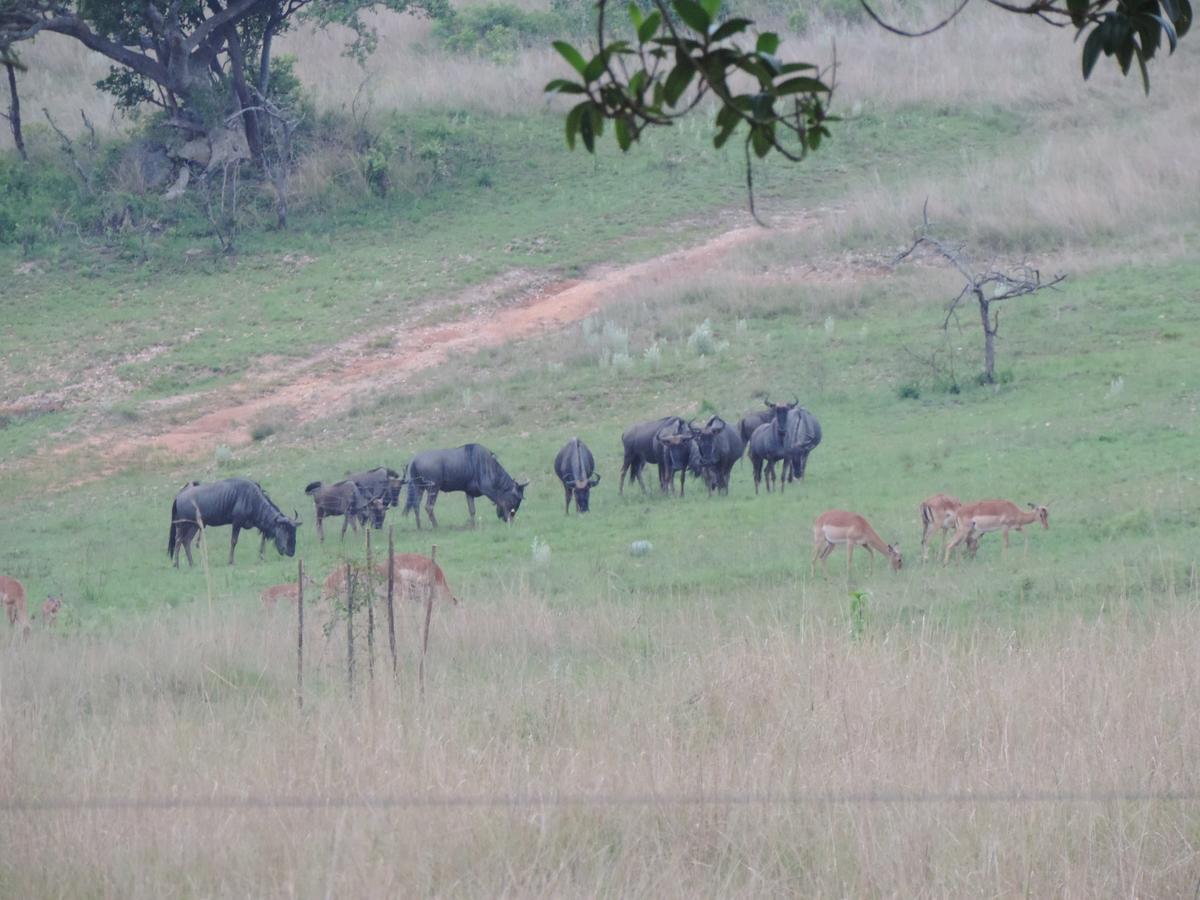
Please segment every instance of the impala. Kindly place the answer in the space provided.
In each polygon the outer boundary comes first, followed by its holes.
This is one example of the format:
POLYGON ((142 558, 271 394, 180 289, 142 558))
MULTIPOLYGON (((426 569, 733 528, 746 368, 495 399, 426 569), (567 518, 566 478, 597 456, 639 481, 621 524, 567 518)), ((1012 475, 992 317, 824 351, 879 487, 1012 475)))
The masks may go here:
POLYGON ((821 560, 823 571, 827 558, 837 545, 844 544, 847 549, 847 576, 850 574, 854 546, 862 546, 868 551, 870 562, 869 571, 873 571, 873 551, 877 550, 890 558, 893 570, 898 571, 903 565, 898 543, 894 545, 886 543, 862 516, 843 510, 829 510, 818 516, 813 525, 813 554, 810 572, 815 575, 816 561, 821 560))
MULTIPOLYGON (((935 529, 940 529, 943 549, 947 541, 947 534, 956 528, 958 511, 962 505, 959 499, 951 495, 939 493, 928 498, 921 503, 919 509, 923 527, 921 542, 922 550, 922 563, 928 560, 928 543, 935 529)), ((974 556, 979 544, 976 536, 970 536, 967 540, 967 548, 969 555, 974 556)))
POLYGON ((62 607, 62 596, 48 595, 43 604, 42 610, 43 626, 48 628, 53 626, 62 607))
MULTIPOLYGON (((298 602, 299 587, 296 581, 270 586, 263 590, 260 597, 263 608, 272 612, 279 600, 286 600, 294 604, 298 602)), ((303 578, 306 586, 316 586, 315 580, 306 573, 303 578)))
POLYGON ((31 623, 29 617, 25 589, 19 580, 6 576, 0 576, 0 601, 4 605, 8 620, 11 626, 19 628, 22 636, 28 636, 31 629, 31 623))
POLYGON ((985 500, 961 506, 957 513, 957 527, 953 539, 946 545, 943 562, 948 562, 952 550, 964 541, 969 541, 989 532, 1002 531, 1005 552, 1009 545, 1009 530, 1015 530, 1022 533, 1025 539, 1025 554, 1028 550, 1028 534, 1023 531, 1024 526, 1040 521, 1044 529, 1048 529, 1048 506, 1030 503, 1028 511, 1023 510, 1015 503, 1005 500, 985 500))

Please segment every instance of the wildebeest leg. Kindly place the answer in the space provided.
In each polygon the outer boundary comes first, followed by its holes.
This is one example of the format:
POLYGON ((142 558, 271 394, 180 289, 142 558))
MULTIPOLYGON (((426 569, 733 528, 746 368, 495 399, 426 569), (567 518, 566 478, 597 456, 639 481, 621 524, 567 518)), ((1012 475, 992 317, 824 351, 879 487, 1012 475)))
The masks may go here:
POLYGON ((644 463, 640 461, 634 463, 633 469, 631 471, 631 478, 635 476, 643 494, 646 494, 646 489, 642 475, 642 471, 644 467, 644 463))
POLYGON ((316 527, 319 537, 319 542, 323 544, 324 540, 323 525, 323 513, 318 508, 316 519, 316 527))
MULTIPOLYGON (((626 475, 630 468, 630 461, 626 458, 623 462, 619 479, 619 496, 623 496, 623 487, 626 475)), ((631 476, 631 482, 633 477, 631 476)))
POLYGON ((240 530, 240 526, 233 524, 231 531, 231 539, 229 561, 229 565, 234 565, 234 553, 240 530))
MULTIPOLYGON (((680 494, 681 500, 685 495, 685 489, 686 473, 687 471, 686 466, 680 471, 680 494)), ((672 487, 674 480, 672 475, 672 487)))
MULTIPOLYGON (((188 562, 190 568, 194 565, 190 545, 199 530, 193 526, 187 526, 186 528, 181 527, 180 532, 177 539, 182 543, 188 562)), ((178 545, 177 543, 176 554, 176 563, 178 563, 178 545)))
POLYGON ((565 514, 569 514, 570 505, 573 493, 573 489, 564 485, 565 495, 565 514))
POLYGON ((467 494, 466 500, 470 518, 470 527, 474 528, 476 524, 476 514, 474 498, 467 494))
POLYGON ((756 496, 759 494, 759 489, 762 471, 762 459, 751 454, 752 472, 756 496))
MULTIPOLYGON (((350 513, 343 514, 343 526, 340 535, 341 540, 343 541, 346 533, 347 527, 353 524, 353 518, 350 513)), ((357 529, 355 526, 354 532, 356 535, 357 529)))
POLYGON ((437 528, 437 523, 434 511, 434 505, 437 499, 438 491, 436 487, 431 487, 427 489, 426 498, 426 510, 432 527, 437 528))
POLYGON ((265 549, 268 538, 264 532, 261 537, 258 559, 262 562, 265 558, 265 549))

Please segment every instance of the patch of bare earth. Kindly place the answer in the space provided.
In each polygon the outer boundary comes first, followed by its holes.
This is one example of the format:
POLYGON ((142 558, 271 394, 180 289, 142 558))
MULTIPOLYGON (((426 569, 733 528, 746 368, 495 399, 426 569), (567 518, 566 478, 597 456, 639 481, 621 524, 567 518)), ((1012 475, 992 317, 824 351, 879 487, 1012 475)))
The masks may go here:
MULTIPOLYGON (((250 374, 237 383, 204 393, 172 398, 146 406, 138 421, 117 427, 99 427, 50 449, 62 455, 83 450, 96 463, 84 480, 119 471, 152 454, 182 461, 206 455, 219 445, 234 447, 252 442, 254 425, 284 414, 292 424, 305 424, 343 414, 364 396, 388 390, 404 391, 411 378, 456 356, 560 330, 592 314, 634 287, 672 280, 683 270, 691 275, 719 271, 730 251, 761 238, 807 227, 807 220, 801 218, 785 226, 767 231, 755 226, 736 227, 694 246, 632 265, 599 269, 584 278, 552 284, 546 274, 517 270, 414 315, 409 321, 380 328, 330 347, 299 363, 250 374), (432 312, 448 308, 470 310, 452 321, 429 323, 432 312)), ((857 265, 806 263, 767 275, 770 280, 812 280, 814 276, 841 281, 857 265)), ((871 266, 859 269, 860 277, 876 275, 871 266)))

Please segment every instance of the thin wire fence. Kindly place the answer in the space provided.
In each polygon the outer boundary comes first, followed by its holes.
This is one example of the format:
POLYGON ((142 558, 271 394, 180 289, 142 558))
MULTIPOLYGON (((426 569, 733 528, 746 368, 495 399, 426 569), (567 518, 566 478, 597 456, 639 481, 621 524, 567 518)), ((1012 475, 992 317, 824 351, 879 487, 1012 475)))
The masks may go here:
POLYGON ((1086 804, 1159 803, 1200 803, 1200 790, 1155 790, 1040 791, 852 792, 823 791, 766 793, 634 793, 525 795, 515 794, 443 795, 406 794, 306 795, 219 795, 203 797, 103 797, 23 799, 0 800, 0 813, 175 810, 394 809, 463 808, 474 809, 532 809, 608 807, 801 806, 857 806, 1086 804))

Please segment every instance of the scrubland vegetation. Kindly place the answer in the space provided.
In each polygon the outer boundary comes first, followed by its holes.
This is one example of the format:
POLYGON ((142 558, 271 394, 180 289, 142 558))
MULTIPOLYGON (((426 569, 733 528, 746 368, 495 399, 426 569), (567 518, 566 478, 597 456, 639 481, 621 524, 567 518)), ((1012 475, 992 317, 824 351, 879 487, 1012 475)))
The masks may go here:
MULTIPOLYGON (((286 232, 249 198, 237 254, 220 254, 195 209, 170 211, 122 167, 127 141, 141 126, 30 72, 25 104, 65 123, 83 103, 99 131, 97 191, 85 199, 50 134, 30 127, 31 168, 2 159, 8 231, 0 250, 0 571, 67 602, 57 627, 0 651, 0 894, 16 896, 769 895, 806 896, 1184 896, 1196 888, 1200 834, 1197 602, 1198 239, 1194 47, 1158 64, 1153 96, 1103 70, 1082 84, 1067 35, 983 11, 924 41, 904 43, 827 11, 791 23, 810 56, 838 40, 840 125, 832 142, 799 168, 771 163, 755 174, 759 211, 778 228, 703 264, 624 290, 581 324, 452 358, 326 414, 286 406, 241 424, 242 438, 182 458, 164 450, 113 451, 245 394, 396 351, 406 330, 512 304, 528 287, 591 276, 745 223, 741 153, 715 154, 700 121, 657 134, 624 157, 605 146, 595 160, 562 149, 561 116, 538 90, 561 66, 535 42, 500 33, 478 52, 448 54, 429 22, 384 19, 369 80, 326 33, 294 32, 284 43, 312 111, 286 232), (259 609, 260 589, 296 576, 294 560, 253 561, 258 536, 243 537, 236 568, 223 565, 228 530, 211 533, 212 570, 170 570, 165 551, 170 499, 186 479, 250 475, 303 518, 297 554, 318 578, 363 552, 361 539, 316 543, 305 482, 478 439, 531 487, 512 528, 481 503, 480 529, 468 532, 462 495, 442 496, 436 535, 392 514, 398 550, 437 553, 461 606, 435 610, 424 697, 415 688, 420 611, 400 610, 398 685, 378 632, 373 687, 359 617, 357 694, 346 691, 344 618, 325 602, 308 608, 304 709, 296 709, 293 614, 259 609), (667 412, 736 418, 770 396, 796 392, 826 430, 803 485, 755 498, 746 463, 735 468, 729 498, 616 496, 622 427, 667 412), (892 270, 927 197, 931 217, 984 261, 1024 261, 1071 275, 1062 290, 1013 302, 1001 318, 997 386, 980 386, 978 321, 939 325, 960 280, 930 258, 892 270), (1050 531, 1032 531, 1028 556, 986 537, 976 560, 920 566, 917 502, 936 491, 1050 503, 1050 531), (860 559, 848 584, 839 549, 824 576, 808 576, 812 518, 830 506, 859 510, 906 555, 900 574, 860 559), (550 461, 572 434, 589 442, 603 476, 588 516, 564 518, 550 461), (122 219, 103 225, 115 196, 122 219)), ((89 66, 39 38, 48 64, 89 66)))

